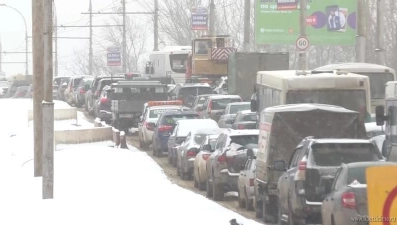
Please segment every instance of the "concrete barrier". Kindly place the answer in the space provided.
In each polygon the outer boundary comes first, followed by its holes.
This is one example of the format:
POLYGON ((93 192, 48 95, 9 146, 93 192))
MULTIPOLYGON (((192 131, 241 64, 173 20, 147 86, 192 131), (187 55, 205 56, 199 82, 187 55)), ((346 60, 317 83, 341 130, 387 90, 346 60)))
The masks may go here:
POLYGON ((113 139, 112 127, 97 127, 93 128, 86 128, 71 130, 56 130, 54 133, 55 144, 73 144, 86 143, 106 141, 112 141, 113 139))
POLYGON ((128 149, 127 141, 126 140, 126 136, 124 131, 121 131, 120 134, 120 148, 124 149, 128 149))
POLYGON ((103 127, 103 125, 100 119, 98 118, 97 117, 94 121, 94 127, 103 127))
MULTIPOLYGON (((58 109, 54 109, 54 120, 69 120, 76 119, 77 121, 77 109, 74 107, 72 108, 58 109)), ((33 119, 33 110, 28 110, 28 121, 32 121, 33 119)))

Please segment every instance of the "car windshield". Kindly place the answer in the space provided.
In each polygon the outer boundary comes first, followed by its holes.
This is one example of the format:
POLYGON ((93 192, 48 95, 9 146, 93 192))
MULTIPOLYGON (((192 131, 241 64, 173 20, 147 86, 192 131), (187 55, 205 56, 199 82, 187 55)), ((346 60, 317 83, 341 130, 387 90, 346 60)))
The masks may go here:
POLYGON ((93 80, 94 79, 84 79, 83 82, 83 86, 90 85, 92 84, 93 80))
POLYGON ((194 114, 192 115, 169 115, 164 117, 162 123, 164 125, 175 125, 177 121, 181 120, 192 119, 198 119, 199 117, 199 115, 194 114))
POLYGON ((81 83, 82 78, 75 78, 73 81, 73 86, 79 85, 80 81, 81 83))
POLYGON ((253 144, 257 145, 258 143, 258 135, 239 135, 237 136, 231 136, 231 143, 239 144, 240 145, 245 147, 250 145, 253 144))
POLYGON ((160 108, 162 109, 156 109, 150 110, 149 117, 150 118, 159 118, 162 113, 167 112, 179 112, 182 110, 178 108, 168 108, 170 109, 164 108, 160 108))
POLYGON ((255 114, 248 114, 243 116, 242 121, 248 121, 246 122, 251 121, 253 122, 257 121, 257 115, 255 114))
POLYGON ((178 73, 186 73, 186 68, 188 56, 188 54, 173 54, 169 56, 170 58, 170 65, 173 72, 178 73))
POLYGON ((197 144, 201 145, 202 143, 205 139, 207 135, 205 134, 196 134, 194 137, 194 142, 197 144))
POLYGON ((213 92, 213 90, 209 87, 183 87, 185 88, 180 88, 179 92, 179 96, 186 97, 190 96, 194 96, 206 94, 212 94, 213 92))
POLYGON ((370 88, 371 98, 384 99, 385 97, 385 84, 389 81, 393 81, 393 74, 389 73, 361 73, 361 72, 357 74, 364 75, 365 75, 369 77, 370 84, 370 88))
POLYGON ((216 148, 215 147, 216 141, 217 143, 217 138, 214 138, 209 140, 209 144, 210 144, 212 149, 216 148))
POLYGON ((315 165, 320 166, 326 166, 335 167, 340 166, 344 163, 360 162, 371 161, 376 161, 380 160, 376 147, 372 144, 360 143, 332 143, 322 144, 318 143, 312 145, 312 158, 315 165))
POLYGON ((230 113, 228 114, 237 114, 239 111, 248 110, 250 109, 250 104, 243 104, 239 105, 231 105, 230 108, 230 113))
POLYGON ((212 104, 211 109, 214 110, 224 110, 229 103, 236 102, 241 102, 241 99, 237 98, 224 98, 220 99, 214 99, 212 100, 212 104))

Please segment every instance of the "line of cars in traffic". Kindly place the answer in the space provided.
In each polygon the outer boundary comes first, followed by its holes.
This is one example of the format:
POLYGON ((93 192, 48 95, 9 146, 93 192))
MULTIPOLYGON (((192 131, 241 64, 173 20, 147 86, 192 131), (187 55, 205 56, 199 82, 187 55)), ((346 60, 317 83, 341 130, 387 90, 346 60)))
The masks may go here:
POLYGON ((364 217, 368 215, 367 206, 365 171, 368 167, 393 164, 393 162, 385 162, 385 158, 375 141, 369 138, 366 128, 358 113, 338 106, 311 104, 282 105, 267 108, 261 113, 259 122, 257 115, 249 110, 249 103, 245 103, 231 95, 222 95, 207 94, 196 96, 191 104, 183 105, 182 101, 167 101, 163 103, 149 102, 145 108, 138 132, 141 148, 148 149, 150 145, 154 156, 160 157, 167 156, 169 163, 175 167, 178 175, 184 180, 192 180, 196 188, 206 192, 206 196, 217 201, 223 200, 225 192, 238 192, 238 203, 240 207, 255 211, 257 218, 262 217, 265 223, 297 224, 320 223, 332 225, 353 224, 352 217, 364 217), (168 111, 160 104, 167 104, 178 111, 168 111), (239 125, 234 125, 243 117, 247 119, 239 125), (212 106, 217 110, 212 113, 212 106))

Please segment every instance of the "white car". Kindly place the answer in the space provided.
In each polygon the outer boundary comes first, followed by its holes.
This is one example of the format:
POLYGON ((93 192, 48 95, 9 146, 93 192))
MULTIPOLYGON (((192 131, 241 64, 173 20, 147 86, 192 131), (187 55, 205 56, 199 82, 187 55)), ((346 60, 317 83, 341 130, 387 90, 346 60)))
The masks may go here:
POLYGON ((181 106, 179 101, 164 101, 162 105, 158 102, 150 102, 145 104, 146 108, 142 116, 138 125, 139 143, 140 148, 147 148, 152 142, 154 130, 156 124, 158 119, 163 112, 174 111, 188 111, 189 108, 181 106))
POLYGON ((365 123, 366 133, 367 131, 367 136, 370 138, 381 135, 384 135, 385 133, 385 126, 377 126, 375 121, 370 123, 365 123))

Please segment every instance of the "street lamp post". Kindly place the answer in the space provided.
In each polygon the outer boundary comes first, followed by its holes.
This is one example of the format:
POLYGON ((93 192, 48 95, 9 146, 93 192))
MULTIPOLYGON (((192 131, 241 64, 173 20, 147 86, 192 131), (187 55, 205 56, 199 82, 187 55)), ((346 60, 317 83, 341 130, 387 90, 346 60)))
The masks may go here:
POLYGON ((28 35, 26 19, 25 18, 21 12, 15 8, 12 7, 5 4, 0 4, 0 6, 8 7, 9 8, 14 10, 21 15, 24 21, 25 27, 25 38, 26 52, 25 50, 26 54, 26 67, 25 74, 28 75, 28 67, 29 69, 28 64, 28 35))

